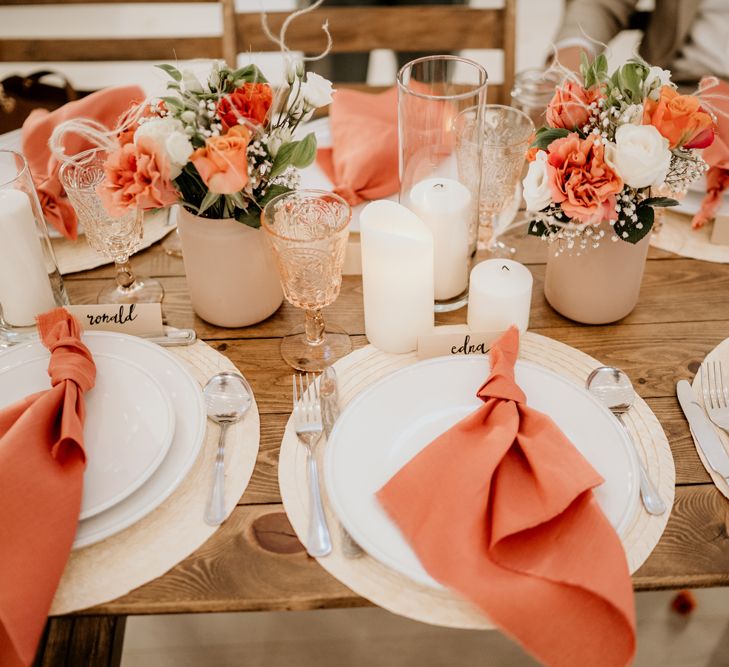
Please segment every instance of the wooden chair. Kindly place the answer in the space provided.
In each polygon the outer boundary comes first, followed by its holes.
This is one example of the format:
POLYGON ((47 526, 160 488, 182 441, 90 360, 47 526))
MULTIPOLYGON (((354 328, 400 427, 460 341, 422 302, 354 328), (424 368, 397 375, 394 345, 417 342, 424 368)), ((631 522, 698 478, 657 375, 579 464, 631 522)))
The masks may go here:
MULTIPOLYGON (((65 38, 61 39, 39 38, 0 39, 0 62, 21 62, 138 61, 142 60, 163 61, 185 60, 199 58, 220 58, 234 50, 234 44, 228 42, 234 35, 228 30, 219 36, 187 37, 181 38, 167 37, 141 38, 65 38)), ((2 0, 3 6, 66 4, 100 4, 143 3, 147 0, 2 0)), ((218 3, 220 0, 154 0, 158 2, 180 4, 195 2, 218 3)), ((226 8, 221 3, 221 11, 226 8)))
MULTIPOLYGON (((287 44, 293 50, 315 53, 320 52, 326 44, 321 27, 324 21, 328 20, 333 42, 332 53, 368 52, 374 49, 392 49, 396 51, 415 51, 448 52, 464 49, 499 49, 503 51, 504 73, 502 84, 488 85, 488 98, 490 102, 508 104, 514 76, 515 32, 515 0, 504 0, 504 7, 483 9, 464 6, 438 5, 381 7, 322 7, 293 21, 287 35, 287 44)), ((227 49, 232 45, 233 51, 225 51, 226 60, 233 62, 237 53, 246 51, 257 52, 274 51, 279 48, 269 40, 261 29, 261 17, 259 13, 234 13, 233 0, 223 0, 227 49)), ((276 35, 289 12, 273 12, 268 14, 269 25, 276 35)))

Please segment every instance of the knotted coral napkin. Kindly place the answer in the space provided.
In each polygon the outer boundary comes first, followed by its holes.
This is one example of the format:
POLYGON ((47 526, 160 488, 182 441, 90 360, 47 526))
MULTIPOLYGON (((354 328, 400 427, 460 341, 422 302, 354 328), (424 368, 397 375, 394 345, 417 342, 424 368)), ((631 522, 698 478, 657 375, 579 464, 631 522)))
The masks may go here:
POLYGON ((430 575, 477 605, 494 623, 545 664, 559 667, 622 666, 629 664, 635 652, 635 618, 631 580, 621 542, 591 493, 603 480, 548 417, 528 407, 523 393, 514 380, 514 366, 518 356, 519 332, 513 327, 490 348, 491 374, 477 394, 485 404, 436 439, 409 462, 378 492, 379 501, 400 529, 430 575))
POLYGON ((323 148, 318 151, 318 163, 334 186, 334 191, 354 206, 364 201, 385 198, 397 192, 399 188, 398 161, 397 90, 393 88, 379 94, 372 94, 343 89, 336 92, 329 112, 332 148, 323 148))
MULTIPOLYGON (((79 100, 70 102, 55 110, 36 109, 28 117, 22 127, 22 151, 28 162, 47 222, 68 238, 75 240, 77 236, 77 218, 74 210, 64 193, 58 178, 59 163, 51 153, 48 142, 55 127, 66 120, 83 118, 96 121, 112 130, 121 115, 129 109, 133 102, 140 102, 145 98, 144 91, 137 86, 124 86, 100 90, 79 100)), ((64 139, 65 155, 73 155, 92 147, 88 140, 69 132, 64 139)))
POLYGON ((702 155, 710 167, 706 175, 707 192, 702 202, 700 210, 692 219, 692 227, 696 229, 701 227, 707 222, 714 219, 721 204, 724 192, 729 186, 729 83, 719 80, 708 83, 702 80, 702 99, 715 113, 716 121, 716 133, 713 143, 703 151, 702 155))
POLYGON ((66 310, 59 308, 38 317, 38 327, 42 342, 51 352, 48 370, 51 388, 30 396, 0 411, 0 665, 7 667, 31 665, 56 589, 70 552, 77 526, 81 503, 85 457, 83 445, 84 393, 94 386, 96 368, 90 352, 81 341, 81 329, 78 323, 66 310))

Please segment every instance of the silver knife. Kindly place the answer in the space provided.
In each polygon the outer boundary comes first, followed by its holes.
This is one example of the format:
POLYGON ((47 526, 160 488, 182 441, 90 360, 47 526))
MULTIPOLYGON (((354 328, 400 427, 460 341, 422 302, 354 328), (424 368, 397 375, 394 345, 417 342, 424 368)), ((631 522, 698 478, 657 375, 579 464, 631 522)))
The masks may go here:
MULTIPOLYGON (((320 396, 323 426, 325 434, 328 440, 340 413, 337 376, 334 368, 330 366, 322 374, 320 381, 320 396)), ((342 551, 346 558, 359 558, 365 553, 340 522, 340 529, 342 540, 342 551)))
POLYGON ((719 437, 702 407, 697 401, 691 385, 685 380, 677 382, 677 394, 679 402, 688 421, 693 436, 712 469, 729 481, 729 457, 719 437))

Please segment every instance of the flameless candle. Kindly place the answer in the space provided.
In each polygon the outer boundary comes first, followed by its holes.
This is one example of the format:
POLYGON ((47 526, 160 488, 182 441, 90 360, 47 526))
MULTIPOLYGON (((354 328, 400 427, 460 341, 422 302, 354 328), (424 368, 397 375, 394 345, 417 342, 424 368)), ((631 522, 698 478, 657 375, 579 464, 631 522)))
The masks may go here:
POLYGON ((56 305, 36 228, 35 220, 28 195, 19 190, 5 189, 0 191, 0 304, 4 321, 10 325, 20 327, 33 325, 37 314, 50 310, 56 305))
POLYGON ((507 259, 491 259, 480 263, 473 268, 470 275, 469 297, 467 321, 472 331, 503 331, 514 323, 523 332, 528 329, 533 278, 531 273, 523 264, 507 259))
POLYGON ((409 207, 429 228, 433 234, 435 298, 439 300, 451 299, 463 293, 468 285, 469 251, 469 221, 471 216, 476 214, 471 202, 471 193, 467 187, 455 180, 446 178, 430 178, 417 183, 410 191, 407 202, 409 207))
POLYGON ((392 201, 381 200, 368 204, 360 215, 360 230, 364 300, 365 332, 370 342, 385 352, 394 353, 406 353, 416 349, 418 336, 432 332, 434 325, 433 237, 427 226, 410 210, 392 201))

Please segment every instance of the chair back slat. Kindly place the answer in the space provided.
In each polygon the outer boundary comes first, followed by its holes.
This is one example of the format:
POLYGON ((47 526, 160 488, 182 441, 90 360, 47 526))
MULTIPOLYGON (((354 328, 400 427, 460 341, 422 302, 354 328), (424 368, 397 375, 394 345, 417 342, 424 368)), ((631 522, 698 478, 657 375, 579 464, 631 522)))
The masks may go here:
MULTIPOLYGON (((502 29, 504 9, 482 9, 445 5, 374 7, 322 7, 293 21, 287 33, 286 40, 289 48, 306 52, 320 52, 327 43, 321 25, 327 20, 333 39, 332 53, 363 52, 381 48, 402 51, 452 51, 466 48, 503 49, 504 39, 502 29)), ((257 13, 240 13, 235 16, 238 51, 276 51, 279 47, 267 38, 261 28, 261 15, 257 13)), ((289 13, 275 12, 267 15, 269 26, 276 35, 289 13)))

